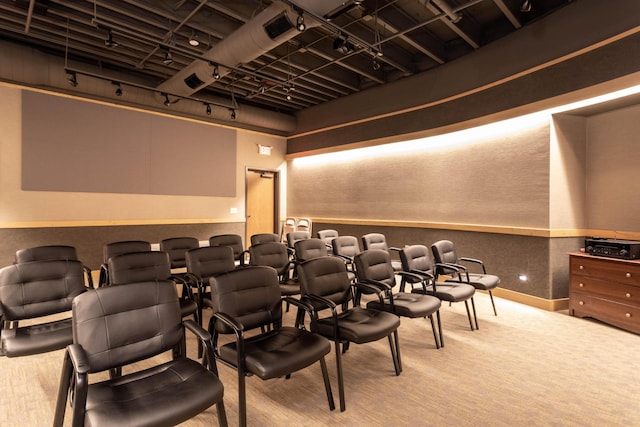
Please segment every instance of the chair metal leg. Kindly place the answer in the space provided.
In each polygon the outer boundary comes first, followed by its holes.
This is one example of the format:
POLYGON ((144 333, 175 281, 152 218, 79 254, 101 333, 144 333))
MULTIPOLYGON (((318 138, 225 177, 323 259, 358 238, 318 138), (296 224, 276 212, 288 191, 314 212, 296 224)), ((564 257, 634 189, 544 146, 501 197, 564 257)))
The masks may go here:
POLYGON ((344 385, 342 365, 341 356, 340 341, 335 341, 336 365, 339 391, 340 407, 341 412, 345 411, 346 407, 345 400, 344 385))
POLYGON ((437 320, 438 326, 439 336, 440 346, 441 348, 445 346, 444 345, 442 329, 441 319, 439 310, 437 310, 436 313, 437 320))
POLYGON ((239 406, 238 410, 239 414, 239 427, 246 427, 247 423, 247 417, 246 410, 247 412, 246 397, 246 390, 245 377, 244 370, 239 365, 238 370, 238 384, 239 406))
POLYGON ((434 338, 436 349, 439 349, 440 347, 439 341, 438 338, 436 331, 436 327, 434 322, 433 315, 429 315, 428 317, 431 323, 431 326, 434 338))
POLYGON ((333 411, 335 407, 332 390, 330 384, 326 362, 324 356, 320 360, 321 368, 326 392, 330 410, 333 411))
POLYGON ((474 318, 475 322, 475 329, 477 330, 479 329, 477 317, 475 305, 474 299, 472 296, 470 299, 471 301, 473 313, 474 318))
POLYGON ((228 425, 225 408, 224 403, 222 400, 216 404, 216 405, 219 427, 228 427, 228 425))
POLYGON ((473 331, 474 329, 473 323, 472 321, 471 314, 469 308, 468 302, 466 299, 464 302, 467 314, 470 327, 470 330, 473 331))
POLYGON ((490 296, 491 301, 493 310, 494 311, 494 315, 497 316, 497 312, 496 310, 494 301, 492 292, 490 289, 488 292, 490 296))
POLYGON ((402 366, 400 352, 397 329, 393 333, 388 336, 392 357, 394 364, 395 371, 397 376, 402 372, 402 366))
POLYGON ((69 391, 71 386, 71 380, 73 371, 73 367, 69 355, 66 351, 63 363, 61 377, 58 392, 53 423, 53 427, 62 427, 63 425, 69 391))

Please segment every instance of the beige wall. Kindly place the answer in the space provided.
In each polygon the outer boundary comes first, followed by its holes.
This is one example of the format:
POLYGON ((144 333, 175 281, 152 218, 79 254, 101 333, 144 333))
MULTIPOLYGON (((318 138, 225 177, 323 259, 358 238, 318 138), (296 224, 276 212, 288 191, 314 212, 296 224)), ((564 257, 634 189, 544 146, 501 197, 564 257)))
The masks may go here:
MULTIPOLYGON (((21 191, 21 89, 5 86, 0 86, 0 136, 0 227, 7 227, 39 225, 52 226, 70 223, 78 225, 180 222, 220 221, 231 222, 244 221, 245 201, 245 167, 258 167, 270 169, 285 169, 284 157, 286 143, 283 138, 246 131, 237 131, 237 155, 236 176, 228 179, 235 179, 236 197, 166 196, 131 194, 114 194, 26 191, 21 191), (271 157, 258 155, 258 144, 273 146, 271 157), (237 208, 237 213, 231 214, 231 208, 237 208)), ((97 158, 94 167, 104 167, 97 158)), ((211 167, 216 167, 213 159, 211 167)))

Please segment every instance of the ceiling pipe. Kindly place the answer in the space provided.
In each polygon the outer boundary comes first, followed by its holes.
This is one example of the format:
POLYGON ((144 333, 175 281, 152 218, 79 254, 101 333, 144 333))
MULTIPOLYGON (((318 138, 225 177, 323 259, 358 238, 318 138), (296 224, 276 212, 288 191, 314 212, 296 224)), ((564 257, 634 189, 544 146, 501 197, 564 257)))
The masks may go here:
POLYGON ((462 15, 454 11, 448 4, 445 0, 430 0, 435 5, 444 13, 448 16, 452 23, 457 23, 462 19, 462 15))
MULTIPOLYGON (((276 1, 202 55, 201 59, 197 59, 168 79, 157 86, 157 90, 184 96, 189 96, 228 74, 233 71, 225 67, 223 63, 235 67, 253 60, 291 39, 300 33, 296 25, 299 16, 302 12, 280 1, 276 1), (213 70, 217 70, 215 78, 213 70)), ((322 14, 334 9, 341 4, 343 0, 305 0, 299 2, 300 6, 315 13, 322 14)), ((307 29, 321 24, 310 17, 305 17, 304 23, 307 29)))

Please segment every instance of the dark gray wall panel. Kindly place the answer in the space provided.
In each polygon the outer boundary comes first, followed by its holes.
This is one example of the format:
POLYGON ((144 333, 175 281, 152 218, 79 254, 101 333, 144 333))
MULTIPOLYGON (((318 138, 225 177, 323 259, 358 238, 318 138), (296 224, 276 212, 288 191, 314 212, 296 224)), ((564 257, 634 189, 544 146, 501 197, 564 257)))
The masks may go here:
POLYGON ((208 196, 235 197, 236 147, 236 131, 178 119, 23 90, 22 155, 22 189, 46 191, 208 196))

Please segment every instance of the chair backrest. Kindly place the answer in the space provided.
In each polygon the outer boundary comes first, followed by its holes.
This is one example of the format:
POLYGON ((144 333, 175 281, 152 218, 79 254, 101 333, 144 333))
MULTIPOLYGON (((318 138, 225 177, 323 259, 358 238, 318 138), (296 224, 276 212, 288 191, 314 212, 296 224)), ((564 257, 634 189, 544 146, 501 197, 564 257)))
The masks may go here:
POLYGON ((252 246, 249 248, 250 258, 250 265, 259 266, 267 266, 275 268, 280 273, 289 265, 290 261, 287 247, 284 243, 276 242, 268 242, 252 246))
POLYGON ((186 267, 186 252, 191 249, 198 248, 199 246, 199 240, 193 237, 178 237, 174 238, 163 239, 160 243, 160 251, 168 253, 170 261, 170 265, 172 269, 177 269, 186 267))
POLYGON ((386 241, 386 237, 380 233, 369 233, 361 236, 361 240, 363 245, 363 249, 366 250, 373 249, 377 249, 388 250, 388 246, 386 241))
POLYGON ((436 263, 458 263, 458 258, 456 253, 454 244, 450 241, 446 240, 441 240, 432 244, 431 249, 436 263))
POLYGON ((22 263, 35 261, 54 260, 78 260, 77 252, 75 247, 64 245, 47 245, 45 246, 40 246, 21 249, 15 252, 15 257, 16 263, 22 263))
POLYGON ((108 263, 111 281, 112 285, 130 284, 138 282, 170 280, 171 272, 169 256, 166 252, 156 251, 146 251, 142 252, 127 253, 110 258, 108 263))
POLYGON ((288 233, 286 237, 288 246, 293 249, 297 241, 311 238, 311 233, 308 231, 294 231, 289 233, 288 233))
POLYGON ((378 281, 393 286, 395 285, 395 279, 394 270, 392 266, 390 256, 387 251, 380 249, 368 249, 355 256, 356 273, 359 281, 365 282, 368 281, 378 281))
POLYGON ((84 271, 81 262, 76 260, 45 260, 13 264, 0 269, 0 303, 3 321, 12 321, 35 318, 60 313, 71 310, 73 298, 85 292, 84 271))
POLYGON ((73 303, 73 325, 74 343, 82 345, 87 357, 86 361, 91 372, 98 372, 139 361, 176 347, 181 341, 183 334, 178 296, 173 281, 153 281, 136 283, 126 286, 111 286, 91 290, 77 297, 73 303))
MULTIPOLYGON (((224 313, 240 322, 246 330, 272 324, 279 325, 282 317, 281 294, 277 273, 273 268, 265 266, 248 266, 243 268, 237 269, 212 278, 210 282, 212 293, 212 306, 214 313, 224 313)), ((234 331, 220 322, 215 322, 216 331, 226 334, 234 331)))
POLYGON ((433 263, 430 256, 429 249, 424 245, 411 245, 403 248, 400 252, 400 258, 403 270, 408 272, 415 270, 426 272, 432 272, 433 267, 433 263))
POLYGON ((136 240, 132 240, 130 241, 121 241, 109 243, 103 246, 103 261, 106 265, 111 257, 127 253, 149 251, 151 250, 151 243, 146 241, 136 240))
MULTIPOLYGON (((302 296, 310 294, 320 296, 328 299, 339 305, 345 304, 352 300, 352 293, 351 282, 348 275, 346 266, 344 262, 338 258, 327 256, 315 258, 304 262, 299 266, 298 271, 302 296)), ((312 305, 316 306, 313 301, 309 301, 312 305)))
POLYGON ((235 261, 233 249, 227 246, 210 246, 192 249, 186 252, 186 265, 187 271, 195 276, 200 280, 208 280, 210 277, 224 273, 235 269, 235 261))
POLYGON ((312 229, 312 220, 309 218, 298 218, 297 220, 296 231, 307 231, 311 233, 312 229))
POLYGON ((259 234, 255 234, 250 237, 250 241, 251 245, 256 245, 261 243, 272 242, 279 242, 280 240, 279 236, 277 234, 273 233, 257 233, 259 234))
POLYGON ((358 240, 355 236, 339 236, 332 241, 332 249, 334 254, 351 258, 355 257, 360 251, 358 240))
POLYGON ((296 259, 301 262, 304 261, 321 256, 327 256, 327 250, 326 246, 322 240, 317 238, 308 238, 310 239, 305 239, 295 242, 294 247, 296 259))
POLYGON ((281 240, 282 242, 286 242, 286 238, 287 234, 296 230, 297 222, 296 218, 290 217, 289 217, 284 220, 282 228, 281 237, 280 241, 281 240))
POLYGON ((331 247, 333 239, 337 237, 339 237, 339 233, 335 230, 331 229, 324 229, 326 230, 321 230, 316 233, 317 237, 321 239, 327 246, 331 247))
POLYGON ((232 248, 234 252, 234 258, 239 261, 243 255, 244 251, 243 241, 241 236, 237 234, 224 234, 222 235, 216 235, 209 238, 209 242, 210 246, 228 246, 232 248))

